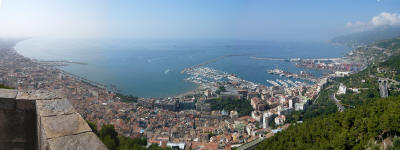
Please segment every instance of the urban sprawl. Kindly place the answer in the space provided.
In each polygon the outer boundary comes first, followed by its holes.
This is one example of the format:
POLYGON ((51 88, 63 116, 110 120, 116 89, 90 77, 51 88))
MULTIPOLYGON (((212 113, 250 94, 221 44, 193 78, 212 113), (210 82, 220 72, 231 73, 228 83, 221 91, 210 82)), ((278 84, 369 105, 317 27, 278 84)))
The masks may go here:
POLYGON ((138 98, 131 102, 123 101, 124 97, 105 88, 99 84, 65 72, 57 68, 63 62, 43 62, 27 58, 17 53, 11 44, 2 46, 0 52, 0 83, 23 90, 48 90, 70 100, 76 110, 87 120, 96 122, 98 127, 104 124, 112 124, 120 134, 131 137, 146 137, 149 143, 159 145, 163 147, 168 146, 178 147, 182 149, 186 147, 205 149, 229 149, 236 147, 244 146, 249 143, 259 141, 287 128, 290 124, 285 124, 286 115, 291 112, 306 109, 309 103, 319 92, 331 77, 344 76, 350 73, 361 70, 364 65, 350 61, 352 53, 343 58, 325 59, 303 59, 295 58, 286 60, 295 63, 297 67, 305 68, 331 70, 322 77, 316 77, 310 74, 302 72, 297 74, 277 69, 264 71, 268 73, 286 77, 286 80, 265 81, 273 86, 267 86, 241 79, 235 75, 203 66, 190 67, 181 72, 190 76, 184 80, 197 84, 198 88, 191 92, 174 97, 158 98, 138 98), (250 114, 242 115, 236 110, 218 110, 212 109, 210 101, 237 100, 246 101, 250 103, 252 110, 250 114))

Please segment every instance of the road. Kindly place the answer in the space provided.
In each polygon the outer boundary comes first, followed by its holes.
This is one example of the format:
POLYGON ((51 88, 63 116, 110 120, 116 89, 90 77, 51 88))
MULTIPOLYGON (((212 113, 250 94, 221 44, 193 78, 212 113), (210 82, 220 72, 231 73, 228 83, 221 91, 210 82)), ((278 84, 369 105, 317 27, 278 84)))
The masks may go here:
POLYGON ((340 102, 341 101, 337 99, 335 95, 337 93, 333 93, 332 95, 331 93, 331 99, 333 100, 337 107, 340 112, 343 112, 345 109, 343 106, 340 102))

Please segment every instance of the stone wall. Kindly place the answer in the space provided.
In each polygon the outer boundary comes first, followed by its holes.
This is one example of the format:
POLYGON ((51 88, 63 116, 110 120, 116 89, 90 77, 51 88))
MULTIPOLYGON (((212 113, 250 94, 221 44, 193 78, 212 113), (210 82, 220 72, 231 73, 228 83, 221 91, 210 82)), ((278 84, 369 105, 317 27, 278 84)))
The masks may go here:
POLYGON ((100 149, 107 149, 104 145, 92 131, 83 118, 74 109, 67 99, 63 99, 53 94, 46 91, 42 91, 38 90, 34 91, 21 91, 0 89, 0 134, 0 149, 29 149, 50 150, 69 149, 73 150, 100 149))
POLYGON ((36 149, 37 141, 36 135, 37 135, 36 121, 37 119, 35 114, 36 110, 34 101, 16 100, 17 90, 6 90, 0 89, 0 149, 36 149))

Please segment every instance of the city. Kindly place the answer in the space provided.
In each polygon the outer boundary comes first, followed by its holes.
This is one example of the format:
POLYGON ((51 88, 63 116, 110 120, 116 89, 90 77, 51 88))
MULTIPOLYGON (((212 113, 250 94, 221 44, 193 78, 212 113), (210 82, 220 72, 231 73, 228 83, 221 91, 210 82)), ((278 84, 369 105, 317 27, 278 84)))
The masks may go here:
MULTIPOLYGON (((299 78, 312 81, 312 84, 298 82, 277 80, 273 86, 264 86, 241 79, 233 75, 210 68, 200 66, 183 71, 192 76, 185 80, 198 84, 200 87, 191 92, 176 97, 158 98, 138 98, 136 102, 123 102, 118 95, 97 84, 93 84, 56 68, 59 64, 52 65, 47 62, 36 61, 19 55, 11 46, 2 48, 1 55, 1 82, 24 90, 44 89, 62 95, 71 101, 76 110, 87 120, 96 122, 98 126, 105 124, 112 124, 119 133, 132 138, 146 136, 149 142, 164 147, 168 145, 182 145, 186 147, 194 147, 203 146, 212 149, 230 149, 260 139, 267 138, 278 132, 287 128, 290 124, 285 123, 286 115, 293 111, 299 111, 304 110, 327 82, 330 77, 337 76, 334 72, 319 78, 304 75, 299 78), (250 114, 241 115, 235 110, 212 110, 209 101, 214 99, 230 100, 236 99, 250 103, 252 110, 250 114), (224 91, 219 90, 222 86, 224 91)), ((299 76, 291 74, 290 76, 299 76)))

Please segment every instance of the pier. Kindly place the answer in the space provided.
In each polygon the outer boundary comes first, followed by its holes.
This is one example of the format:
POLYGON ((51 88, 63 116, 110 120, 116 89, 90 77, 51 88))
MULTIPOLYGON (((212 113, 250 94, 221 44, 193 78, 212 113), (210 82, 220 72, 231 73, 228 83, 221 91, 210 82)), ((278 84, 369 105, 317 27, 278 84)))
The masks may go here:
POLYGON ((190 70, 196 68, 212 63, 216 62, 227 57, 243 56, 247 55, 245 54, 229 54, 231 55, 226 55, 215 58, 204 62, 190 67, 184 69, 180 72, 182 73, 187 72, 185 71, 190 70))
POLYGON ((252 59, 262 60, 266 60, 281 61, 289 61, 289 59, 282 58, 278 58, 264 57, 249 57, 252 59))

